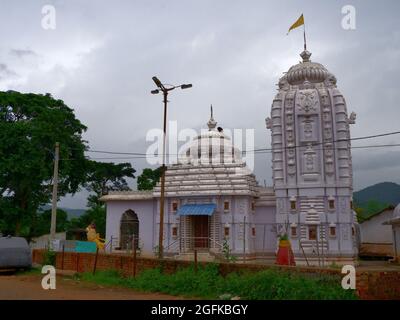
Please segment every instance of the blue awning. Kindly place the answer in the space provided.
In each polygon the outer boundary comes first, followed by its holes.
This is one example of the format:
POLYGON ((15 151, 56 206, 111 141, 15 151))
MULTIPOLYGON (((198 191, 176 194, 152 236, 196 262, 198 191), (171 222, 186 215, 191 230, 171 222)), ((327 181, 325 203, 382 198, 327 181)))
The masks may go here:
POLYGON ((216 208, 216 204, 208 203, 210 204, 186 204, 180 207, 178 210, 177 214, 186 216, 191 215, 206 215, 211 216, 214 212, 216 208))

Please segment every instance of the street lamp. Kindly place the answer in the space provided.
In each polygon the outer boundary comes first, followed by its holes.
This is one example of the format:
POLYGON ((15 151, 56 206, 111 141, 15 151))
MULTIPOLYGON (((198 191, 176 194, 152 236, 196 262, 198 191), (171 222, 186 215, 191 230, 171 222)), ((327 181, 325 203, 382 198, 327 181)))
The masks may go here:
POLYGON ((167 101, 168 93, 176 88, 186 89, 192 87, 192 84, 182 84, 178 86, 164 85, 155 75, 152 79, 158 88, 150 92, 153 94, 157 94, 161 92, 163 93, 164 112, 163 125, 163 139, 162 158, 161 181, 160 208, 160 217, 159 240, 159 259, 163 258, 163 235, 164 213, 165 179, 165 173, 166 169, 165 162, 165 155, 166 133, 167 106, 168 100, 167 101))

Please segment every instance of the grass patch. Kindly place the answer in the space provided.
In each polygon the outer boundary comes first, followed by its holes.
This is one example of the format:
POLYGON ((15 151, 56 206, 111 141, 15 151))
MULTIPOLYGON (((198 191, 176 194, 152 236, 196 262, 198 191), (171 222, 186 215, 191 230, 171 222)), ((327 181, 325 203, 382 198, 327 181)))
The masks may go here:
POLYGON ((41 268, 34 267, 30 267, 32 268, 21 270, 17 270, 15 273, 15 275, 37 275, 41 274, 41 268))
POLYGON ((357 299, 354 290, 342 290, 339 277, 316 274, 299 274, 286 271, 270 269, 253 273, 232 273, 224 277, 219 274, 217 264, 209 264, 205 266, 199 266, 197 274, 194 270, 193 266, 179 269, 175 274, 164 274, 160 268, 150 269, 141 272, 136 278, 130 277, 124 278, 116 271, 98 271, 94 276, 91 272, 77 275, 79 279, 107 286, 119 286, 147 292, 159 292, 174 295, 212 299, 217 299, 221 296, 238 296, 242 299, 260 300, 273 299, 319 299, 357 299))

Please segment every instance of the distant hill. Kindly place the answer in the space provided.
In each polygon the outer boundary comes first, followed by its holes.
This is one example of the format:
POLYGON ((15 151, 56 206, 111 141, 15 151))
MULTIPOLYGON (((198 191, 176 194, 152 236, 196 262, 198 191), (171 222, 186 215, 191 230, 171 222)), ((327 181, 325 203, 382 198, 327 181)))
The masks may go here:
MULTIPOLYGON (((61 209, 67 212, 69 221, 72 218, 78 218, 85 213, 86 210, 84 209, 73 209, 69 208, 59 207, 59 209, 61 209)), ((46 205, 40 208, 43 211, 51 209, 51 205, 46 205)))
POLYGON ((359 191, 353 193, 353 200, 358 206, 362 206, 366 204, 370 201, 373 200, 381 203, 394 205, 395 206, 400 203, 400 185, 392 182, 382 182, 384 183, 379 183, 365 188, 359 191))

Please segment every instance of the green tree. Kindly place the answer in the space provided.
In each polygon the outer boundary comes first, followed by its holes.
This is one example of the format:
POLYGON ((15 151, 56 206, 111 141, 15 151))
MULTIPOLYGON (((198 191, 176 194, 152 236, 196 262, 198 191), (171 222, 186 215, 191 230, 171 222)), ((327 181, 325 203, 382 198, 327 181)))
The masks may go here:
POLYGON ((58 196, 77 192, 85 178, 86 164, 84 153, 86 147, 81 134, 87 129, 75 116, 73 111, 61 100, 54 99, 50 94, 21 93, 13 91, 0 92, 0 220, 6 233, 15 234, 30 232, 30 225, 39 207, 49 202, 51 198, 54 155, 54 148, 56 141, 60 142, 59 187, 58 196))
POLYGON ((105 237, 106 223, 106 211, 105 206, 95 206, 97 207, 90 208, 81 216, 78 218, 72 218, 69 224, 69 228, 86 228, 90 223, 95 222, 96 226, 96 230, 100 235, 103 239, 105 237))
POLYGON ((89 161, 88 164, 88 170, 85 187, 90 192, 95 193, 88 197, 88 207, 93 208, 104 205, 99 200, 102 195, 108 194, 109 191, 126 191, 130 190, 126 178, 135 178, 135 170, 130 163, 122 163, 118 164, 112 163, 89 161))
POLYGON ((153 190, 159 180, 160 180, 162 169, 160 166, 159 168, 153 170, 153 169, 149 168, 145 168, 140 176, 138 176, 137 181, 137 186, 138 190, 153 190))
MULTIPOLYGON (((32 222, 32 227, 31 236, 39 236, 50 233, 51 215, 51 208, 42 212, 38 212, 32 222)), ((67 212, 61 209, 57 209, 56 232, 63 232, 68 230, 69 224, 68 216, 67 212)))
POLYGON ((100 201, 101 196, 107 194, 111 191, 126 191, 130 190, 126 178, 135 178, 135 170, 130 163, 122 163, 118 164, 92 161, 88 161, 87 166, 87 174, 85 188, 92 193, 88 197, 88 204, 89 209, 81 216, 79 218, 71 219, 70 228, 86 228, 90 223, 94 222, 96 225, 96 231, 103 237, 105 236, 106 216, 106 211, 104 203, 100 201))

